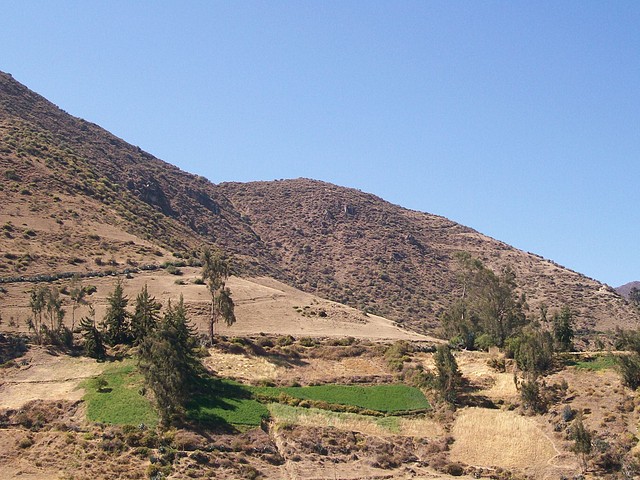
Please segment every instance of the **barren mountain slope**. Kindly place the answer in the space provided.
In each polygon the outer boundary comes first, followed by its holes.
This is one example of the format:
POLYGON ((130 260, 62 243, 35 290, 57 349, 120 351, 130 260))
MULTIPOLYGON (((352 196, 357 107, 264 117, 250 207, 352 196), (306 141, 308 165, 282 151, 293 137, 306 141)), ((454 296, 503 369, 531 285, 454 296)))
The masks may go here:
MULTIPOLYGON (((147 240, 170 251, 184 252, 198 247, 204 243, 213 243, 240 256, 245 266, 251 265, 256 272, 268 270, 273 263, 263 256, 267 251, 260 247, 260 241, 225 198, 217 193, 216 187, 205 179, 182 171, 123 141, 98 126, 71 116, 17 82, 9 75, 0 72, 0 201, 4 223, 11 221, 18 234, 6 227, 1 248, 18 256, 28 253, 26 246, 15 240, 23 235, 23 223, 37 234, 29 237, 32 255, 38 258, 20 266, 17 271, 27 275, 51 268, 57 262, 63 270, 69 268, 65 264, 95 247, 96 239, 87 235, 103 236, 93 230, 100 229, 109 236, 114 229, 118 237, 129 236, 125 241, 147 240), (70 244, 59 245, 60 239, 51 237, 57 228, 56 222, 70 238, 70 244), (52 242, 60 248, 52 252, 52 242), (78 229, 78 223, 91 225, 78 229)), ((121 252, 121 246, 107 241, 110 246, 121 252)), ((145 259, 153 261, 153 254, 145 259)))
POLYGON ((317 292, 335 300, 369 309, 418 329, 435 326, 437 316, 456 293, 454 251, 468 251, 496 270, 508 264, 516 270, 518 282, 533 308, 543 302, 553 309, 567 304, 579 313, 578 324, 591 329, 607 330, 616 325, 631 327, 637 320, 637 314, 609 287, 533 254, 524 252, 439 216, 408 210, 384 201, 374 195, 313 180, 299 179, 272 182, 228 183, 219 186, 235 207, 250 223, 253 229, 271 250, 281 270, 293 276, 297 285, 304 290, 317 292))
POLYGON ((95 125, 71 116, 5 74, 0 73, 0 249, 0 279, 75 271, 82 272, 116 270, 191 256, 205 243, 214 244, 235 255, 239 273, 268 275, 311 293, 383 315, 421 331, 434 331, 438 315, 455 293, 455 272, 452 253, 467 249, 496 269, 510 262, 533 308, 543 301, 553 308, 567 304, 579 313, 579 325, 598 330, 636 325, 638 314, 610 288, 531 254, 525 253, 439 216, 406 210, 366 193, 309 180, 214 185, 199 176, 188 174, 119 139, 95 125))
POLYGON ((624 297, 627 299, 630 293, 633 288, 640 289, 640 281, 632 281, 616 288, 615 291, 624 297))

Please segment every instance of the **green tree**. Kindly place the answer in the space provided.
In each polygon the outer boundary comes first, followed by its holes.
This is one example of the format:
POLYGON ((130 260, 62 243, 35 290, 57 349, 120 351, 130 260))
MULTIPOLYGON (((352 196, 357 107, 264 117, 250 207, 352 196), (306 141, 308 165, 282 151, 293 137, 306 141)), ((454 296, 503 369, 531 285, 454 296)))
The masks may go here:
POLYGON ((145 384, 150 388, 154 395, 156 405, 163 425, 169 425, 181 419, 184 413, 184 407, 191 387, 194 383, 200 370, 200 363, 193 350, 195 343, 193 337, 193 329, 189 324, 187 318, 182 297, 175 308, 169 303, 165 314, 154 331, 145 335, 141 342, 139 352, 139 367, 145 379, 145 384))
POLYGON ((72 308, 71 331, 73 332, 75 329, 75 312, 80 305, 86 304, 87 291, 82 285, 78 276, 74 276, 71 282, 69 292, 70 299, 72 300, 72 308))
POLYGON ((103 325, 105 333, 105 339, 109 345, 125 344, 130 342, 131 338, 129 319, 129 314, 126 310, 128 303, 128 299, 124 294, 122 282, 119 278, 112 293, 107 298, 108 305, 107 310, 103 319, 103 325))
POLYGON ((55 287, 51 288, 47 286, 37 286, 30 292, 30 307, 32 311, 32 315, 27 322, 29 329, 34 332, 34 339, 39 344, 56 344, 60 345, 71 346, 73 338, 70 331, 65 326, 63 322, 65 311, 62 306, 59 290, 55 287))
POLYGON ((42 339, 43 317, 46 304, 47 288, 42 286, 35 286, 30 293, 30 302, 29 304, 31 309, 32 315, 27 321, 29 329, 34 332, 34 338, 37 344, 42 344, 42 339))
POLYGON ((617 356, 617 363, 622 379, 623 384, 634 390, 640 388, 640 331, 629 331, 631 332, 620 331, 620 348, 626 348, 629 352, 617 356))
POLYGON ((450 403, 455 403, 462 383, 462 376, 458 368, 457 362, 454 357, 449 346, 445 344, 437 346, 434 359, 437 372, 435 383, 436 387, 442 396, 444 400, 450 403))
POLYGON ((106 358, 106 350, 104 345, 102 332, 97 327, 95 319, 95 309, 90 305, 89 312, 89 316, 81 318, 80 323, 80 328, 84 342, 83 343, 83 349, 86 355, 99 360, 102 360, 106 358))
POLYGON ((574 441, 573 451, 580 456, 583 472, 587 470, 587 464, 588 456, 592 450, 592 437, 591 432, 589 432, 583 424, 582 415, 578 415, 573 423, 572 430, 572 437, 574 441))
POLYGON ((553 318, 553 333, 557 349, 561 351, 570 351, 572 348, 572 341, 574 337, 573 322, 573 314, 569 308, 565 305, 560 312, 555 314, 553 318))
POLYGON ((136 298, 135 310, 131 318, 131 329, 134 343, 139 344, 146 335, 154 330, 157 326, 161 306, 162 305, 149 295, 146 283, 143 288, 136 298))
POLYGON ((54 287, 52 288, 46 288, 45 293, 45 309, 46 315, 49 325, 47 328, 52 332, 60 331, 63 327, 63 323, 62 323, 65 313, 64 309, 62 307, 62 300, 58 289, 54 287))
POLYGON ((458 266, 458 279, 460 296, 441 317, 441 322, 445 335, 459 339, 465 348, 474 348, 476 338, 483 334, 491 336, 484 342, 493 343, 502 348, 509 337, 518 333, 527 321, 524 311, 527 307, 525 297, 516 293, 515 273, 507 266, 498 274, 483 265, 481 261, 473 257, 468 252, 458 252, 455 256, 458 266))
POLYGON ((209 336, 211 343, 213 341, 215 325, 221 317, 229 327, 235 322, 234 303, 231 297, 231 292, 226 286, 226 281, 231 273, 230 261, 218 250, 213 251, 208 247, 204 247, 201 254, 202 270, 202 275, 207 284, 211 297, 211 303, 209 325, 209 336))
POLYGON ((553 341, 550 333, 532 329, 524 332, 521 336, 510 341, 508 347, 510 351, 506 353, 512 354, 519 369, 523 371, 525 375, 531 378, 535 378, 551 369, 553 365, 554 354, 553 341))

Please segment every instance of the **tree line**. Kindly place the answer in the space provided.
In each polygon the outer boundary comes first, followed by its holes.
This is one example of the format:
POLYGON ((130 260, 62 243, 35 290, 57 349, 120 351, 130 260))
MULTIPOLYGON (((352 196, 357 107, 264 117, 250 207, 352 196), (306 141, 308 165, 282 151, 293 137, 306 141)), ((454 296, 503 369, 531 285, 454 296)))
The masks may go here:
MULTIPOLYGON (((122 280, 118 278, 113 290, 107 297, 107 307, 101 322, 96 319, 95 309, 86 299, 96 288, 81 286, 78 278, 74 278, 66 292, 71 300, 71 328, 63 322, 66 312, 62 306, 61 292, 58 288, 44 285, 35 286, 30 293, 30 306, 32 314, 27 323, 36 343, 57 345, 70 348, 74 347, 74 332, 80 333, 85 354, 99 360, 106 360, 108 347, 125 346, 133 348, 138 357, 138 366, 145 379, 145 385, 151 390, 163 424, 169 424, 182 417, 185 403, 204 370, 197 354, 198 342, 195 329, 188 319, 187 312, 182 295, 177 303, 168 302, 162 315, 162 304, 150 295, 146 283, 136 297, 133 312, 128 311, 129 298, 125 295, 122 280), (89 314, 81 318, 77 330, 75 314, 80 305, 89 305, 89 314)), ((201 255, 203 280, 207 285, 210 295, 210 314, 208 324, 208 342, 213 343, 216 323, 223 321, 228 325, 235 323, 234 303, 226 281, 231 273, 230 260, 220 251, 204 248, 201 255)))

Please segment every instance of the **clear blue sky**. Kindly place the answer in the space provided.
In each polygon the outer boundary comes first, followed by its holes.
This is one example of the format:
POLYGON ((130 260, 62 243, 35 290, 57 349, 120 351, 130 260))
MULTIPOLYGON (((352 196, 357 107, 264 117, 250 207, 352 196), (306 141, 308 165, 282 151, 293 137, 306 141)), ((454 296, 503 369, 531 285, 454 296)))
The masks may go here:
POLYGON ((531 251, 614 286, 640 278, 640 188, 640 2, 634 1, 291 1, 14 1, 0 1, 0 68, 70 113, 98 124, 160 158, 215 182, 310 177, 367 191, 409 208, 443 215, 524 250, 531 251))

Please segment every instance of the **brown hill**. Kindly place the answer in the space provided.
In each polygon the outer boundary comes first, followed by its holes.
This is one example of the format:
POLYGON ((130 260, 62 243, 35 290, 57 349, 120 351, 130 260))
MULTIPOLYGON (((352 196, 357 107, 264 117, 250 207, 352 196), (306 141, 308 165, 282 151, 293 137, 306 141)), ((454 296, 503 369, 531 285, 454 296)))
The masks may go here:
POLYGON ((634 288, 639 289, 640 289, 640 281, 633 281, 625 284, 616 288, 615 289, 617 293, 626 298, 628 298, 630 293, 634 288))
POLYGON ((312 180, 303 180, 213 185, 204 178, 184 172, 119 139, 98 126, 69 115, 5 74, 0 73, 0 247, 0 279, 75 271, 80 272, 107 271, 190 258, 203 243, 213 243, 237 256, 240 273, 266 274, 304 290, 340 302, 379 313, 418 330, 434 330, 438 314, 456 291, 452 252, 467 250, 495 268, 511 263, 532 306, 545 301, 551 308, 567 304, 579 313, 581 326, 599 330, 635 325, 638 315, 612 289, 535 255, 523 252, 439 216, 407 210, 365 193, 312 180))
POLYGON ((545 302, 552 310, 567 304, 578 313, 580 327, 592 330, 607 330, 617 325, 631 327, 638 315, 609 287, 534 254, 524 252, 439 216, 408 210, 366 193, 313 180, 299 179, 285 181, 223 184, 219 186, 235 207, 248 221, 278 261, 279 269, 293 277, 297 286, 337 300, 371 310, 417 329, 436 327, 436 317, 450 301, 456 290, 454 251, 468 251, 496 270, 508 264, 514 268, 521 289, 527 296, 532 309, 545 302))

